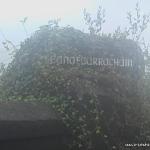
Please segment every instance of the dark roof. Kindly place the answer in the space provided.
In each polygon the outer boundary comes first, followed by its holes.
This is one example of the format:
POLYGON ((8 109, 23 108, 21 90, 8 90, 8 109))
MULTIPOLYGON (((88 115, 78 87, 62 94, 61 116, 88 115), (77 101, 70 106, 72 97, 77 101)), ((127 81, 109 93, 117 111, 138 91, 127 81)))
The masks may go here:
POLYGON ((0 140, 18 139, 44 137, 56 135, 63 135, 67 134, 67 131, 64 125, 60 120, 51 108, 47 105, 43 103, 38 103, 32 102, 34 103, 28 102, 6 102, 0 104, 0 140))
POLYGON ((19 101, 17 102, 4 102, 0 103, 0 122, 1 120, 23 121, 30 121, 41 120, 58 119, 56 114, 52 109, 52 108, 44 103, 36 102, 23 102, 19 101))

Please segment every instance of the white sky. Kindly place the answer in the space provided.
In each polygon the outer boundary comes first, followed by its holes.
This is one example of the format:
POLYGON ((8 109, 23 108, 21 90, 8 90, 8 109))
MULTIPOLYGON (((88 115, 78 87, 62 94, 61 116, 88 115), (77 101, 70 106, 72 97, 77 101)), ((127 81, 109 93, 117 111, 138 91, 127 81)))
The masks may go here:
MULTIPOLYGON (((86 8, 90 13, 95 13, 98 5, 102 5, 106 10, 106 23, 104 26, 104 32, 111 32, 119 25, 124 26, 127 24, 126 19, 126 12, 134 9, 137 0, 0 0, 0 28, 7 38, 17 44, 21 41, 26 37, 25 33, 21 25, 20 20, 27 16, 28 18, 26 25, 28 32, 31 33, 36 30, 42 25, 47 24, 48 20, 56 18, 61 18, 61 25, 71 25, 82 30, 85 26, 83 20, 83 8, 86 8)), ((141 8, 144 13, 150 12, 150 0, 141 0, 141 8)), ((6 62, 10 58, 0 44, 0 62, 6 62)), ((146 39, 149 40, 150 38, 150 27, 145 34, 146 39)), ((0 43, 4 40, 0 33, 0 43)))

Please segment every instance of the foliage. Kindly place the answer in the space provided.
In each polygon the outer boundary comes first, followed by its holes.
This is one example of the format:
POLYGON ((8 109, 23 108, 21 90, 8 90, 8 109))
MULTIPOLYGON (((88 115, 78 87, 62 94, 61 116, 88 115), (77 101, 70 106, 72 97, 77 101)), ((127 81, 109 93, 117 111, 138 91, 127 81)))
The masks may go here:
POLYGON ((91 35, 96 35, 94 34, 100 35, 102 32, 102 27, 105 22, 105 11, 100 5, 97 12, 97 16, 96 19, 93 19, 90 14, 90 13, 87 12, 85 8, 84 11, 84 19, 86 23, 87 26, 88 24, 88 30, 89 30, 91 35))
POLYGON ((131 37, 134 41, 139 41, 141 38, 142 34, 145 30, 146 29, 149 22, 150 16, 145 14, 143 15, 142 15, 140 10, 139 3, 136 3, 135 14, 136 12, 135 18, 131 13, 130 11, 127 15, 127 18, 129 22, 128 32, 131 37))
POLYGON ((23 20, 20 20, 20 24, 21 23, 26 34, 27 37, 28 35, 28 33, 25 25, 27 21, 28 17, 24 17, 23 20))
MULTIPOLYGON (((143 123, 141 127, 142 132, 145 137, 148 137, 149 133, 149 130, 150 118, 148 117, 150 112, 149 113, 150 103, 150 93, 149 95, 150 87, 150 56, 149 47, 149 43, 146 43, 144 37, 142 36, 145 31, 147 28, 150 21, 150 15, 144 14, 141 13, 141 11, 139 3, 137 1, 135 9, 135 13, 130 13, 132 12, 127 13, 127 17, 129 24, 124 30, 125 31, 122 31, 120 26, 117 28, 113 34, 107 34, 109 35, 104 34, 107 36, 113 37, 115 39, 131 39, 137 43, 141 48, 143 52, 145 69, 144 79, 142 80, 143 84, 140 85, 141 89, 142 99, 142 113, 143 123)), ((146 139, 149 140, 149 139, 150 138, 146 139)), ((121 149, 123 148, 121 147, 120 147, 121 149)))
POLYGON ((30 97, 47 101, 52 105, 57 112, 59 112, 64 123, 71 129, 74 139, 70 148, 83 149, 99 149, 99 147, 106 149, 110 149, 112 147, 117 147, 116 143, 120 143, 129 140, 126 136, 130 135, 130 140, 134 139, 139 135, 142 139, 140 128, 141 122, 139 122, 141 104, 138 85, 142 79, 143 69, 138 69, 139 64, 142 68, 143 60, 142 51, 132 40, 117 40, 112 38, 95 36, 94 37, 70 27, 61 28, 54 26, 55 27, 44 26, 31 37, 21 44, 20 50, 16 52, 13 60, 3 74, 1 78, 1 83, 2 94, 5 99, 15 99, 26 100, 30 97), (77 56, 82 55, 82 56, 105 57, 111 56, 112 57, 128 57, 133 59, 135 63, 132 69, 128 68, 116 68, 92 66, 49 65, 49 59, 53 52, 59 55, 77 56), (123 134, 124 137, 120 138, 123 134))
POLYGON ((71 27, 60 28, 58 25, 59 20, 49 21, 49 24, 41 27, 34 35, 24 41, 14 55, 14 59, 4 71, 1 77, 0 87, 1 97, 10 100, 14 99, 21 100, 41 100, 49 103, 60 115, 66 126, 72 130, 73 140, 70 145, 70 149, 79 149, 94 150, 103 149, 107 150, 114 149, 120 149, 124 143, 138 142, 145 141, 147 138, 148 125, 149 121, 146 115, 149 112, 145 102, 143 104, 143 98, 148 100, 148 88, 146 94, 143 91, 143 87, 144 67, 145 63, 144 58, 144 53, 134 41, 138 41, 148 22, 147 17, 142 21, 139 14, 138 4, 136 10, 137 14, 137 18, 133 19, 132 15, 128 14, 131 26, 123 33, 119 27, 112 36, 104 36, 102 33, 102 26, 105 21, 102 7, 99 7, 97 15, 97 19, 92 19, 89 13, 87 13, 85 9, 84 14, 85 20, 89 28, 90 34, 84 33, 71 27), (69 65, 50 65, 49 60, 53 53, 65 56, 81 56, 79 55, 87 56, 111 58, 124 57, 133 59, 134 63, 133 68, 120 68, 91 66, 69 65), (128 39, 128 35, 133 36, 133 40, 128 39), (141 24, 141 21, 146 23, 141 24))

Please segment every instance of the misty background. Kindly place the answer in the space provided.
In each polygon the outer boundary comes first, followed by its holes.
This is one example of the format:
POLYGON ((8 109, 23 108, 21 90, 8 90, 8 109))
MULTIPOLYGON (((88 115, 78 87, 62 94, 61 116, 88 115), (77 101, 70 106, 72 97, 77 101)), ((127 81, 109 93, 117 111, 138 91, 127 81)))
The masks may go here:
MULTIPOLYGON (((3 47, 2 43, 5 39, 12 41, 16 45, 17 45, 26 38, 31 36, 40 26, 47 24, 49 20, 54 19, 61 18, 60 26, 64 26, 70 25, 85 32, 86 28, 83 18, 83 9, 86 8, 88 12, 95 15, 100 4, 105 10, 106 18, 106 22, 103 26, 103 32, 108 33, 113 32, 120 25, 122 29, 129 24, 128 23, 126 17, 128 11, 134 11, 135 5, 138 0, 125 0, 127 1, 121 0, 81 0, 54 0, 56 1, 50 0, 14 0, 12 1, 7 0, 1 1, 0 10, 0 61, 7 64, 10 60, 10 56, 4 47, 3 47), (20 21, 25 17, 29 17, 28 18, 25 25, 28 33, 28 37, 26 34, 20 21)), ((140 5, 141 11, 146 14, 150 12, 150 0, 140 0, 140 5)), ((146 42, 149 42, 150 36, 150 27, 148 27, 144 34, 146 42)))

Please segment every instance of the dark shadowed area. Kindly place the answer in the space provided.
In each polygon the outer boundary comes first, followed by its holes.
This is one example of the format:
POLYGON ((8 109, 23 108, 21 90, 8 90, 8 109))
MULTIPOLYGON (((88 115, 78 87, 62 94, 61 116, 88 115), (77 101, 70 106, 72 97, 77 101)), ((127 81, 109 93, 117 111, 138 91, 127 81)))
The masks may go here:
POLYGON ((9 102, 5 103, 1 103, 0 106, 0 149, 3 150, 10 150, 8 149, 17 150, 34 150, 34 149, 38 150, 61 149, 65 148, 65 140, 69 137, 69 133, 65 126, 62 123, 55 113, 45 104, 40 103, 18 102, 9 102))

